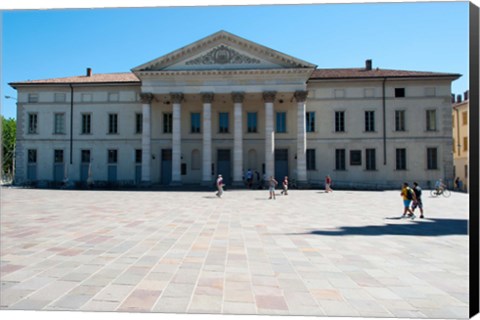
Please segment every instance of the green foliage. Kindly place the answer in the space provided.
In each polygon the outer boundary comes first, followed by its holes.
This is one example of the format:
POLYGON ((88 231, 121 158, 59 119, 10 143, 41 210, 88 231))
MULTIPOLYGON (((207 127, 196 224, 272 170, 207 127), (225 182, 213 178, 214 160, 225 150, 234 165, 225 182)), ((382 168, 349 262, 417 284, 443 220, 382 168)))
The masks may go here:
POLYGON ((2 132, 2 177, 7 173, 13 173, 13 163, 15 146, 16 138, 16 120, 12 118, 6 119, 1 115, 2 121, 2 128, 1 126, 2 132))

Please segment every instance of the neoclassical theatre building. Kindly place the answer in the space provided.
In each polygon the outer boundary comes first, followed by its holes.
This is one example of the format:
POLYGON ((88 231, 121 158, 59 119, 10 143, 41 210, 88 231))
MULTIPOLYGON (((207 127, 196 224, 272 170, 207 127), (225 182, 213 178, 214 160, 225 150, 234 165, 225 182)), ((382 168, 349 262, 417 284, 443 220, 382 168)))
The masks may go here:
POLYGON ((338 69, 321 69, 310 63, 223 31, 214 34, 132 69, 127 73, 97 74, 90 69, 82 76, 15 82, 9 84, 18 91, 15 184, 35 183, 50 184, 67 180, 71 183, 83 183, 137 185, 212 185, 217 175, 221 173, 228 185, 243 185, 244 173, 249 169, 267 177, 273 176, 280 180, 287 175, 300 185, 321 186, 327 173, 337 186, 368 188, 398 188, 403 181, 418 181, 426 187, 439 178, 453 180, 451 83, 461 75, 448 73, 378 69, 368 59, 360 68, 338 69))

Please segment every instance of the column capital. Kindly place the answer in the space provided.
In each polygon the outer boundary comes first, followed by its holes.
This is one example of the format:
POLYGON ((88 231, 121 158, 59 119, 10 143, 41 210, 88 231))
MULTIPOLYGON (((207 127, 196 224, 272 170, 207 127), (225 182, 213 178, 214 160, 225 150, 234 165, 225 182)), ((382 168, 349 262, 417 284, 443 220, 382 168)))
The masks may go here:
POLYGON ((183 93, 179 92, 174 92, 170 93, 170 95, 172 102, 178 104, 182 102, 184 98, 184 97, 183 93))
POLYGON ((263 92, 263 98, 265 102, 274 102, 276 95, 277 92, 275 91, 267 91, 263 92))
POLYGON ((308 94, 308 91, 295 91, 294 96, 297 102, 305 102, 308 94))
POLYGON ((151 93, 140 93, 140 99, 143 104, 151 104, 152 100, 154 99, 154 95, 151 93))
POLYGON ((236 103, 243 103, 244 98, 245 94, 244 92, 232 92, 232 98, 235 104, 236 103))
POLYGON ((203 103, 212 103, 214 99, 214 93, 212 92, 202 92, 201 94, 203 103))

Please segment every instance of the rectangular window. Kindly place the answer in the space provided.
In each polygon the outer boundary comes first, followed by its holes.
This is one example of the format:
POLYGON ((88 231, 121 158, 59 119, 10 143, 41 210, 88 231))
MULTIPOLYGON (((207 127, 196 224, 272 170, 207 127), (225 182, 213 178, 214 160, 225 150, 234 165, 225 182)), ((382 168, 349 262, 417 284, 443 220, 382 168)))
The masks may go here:
POLYGON ((54 151, 54 163, 56 164, 60 164, 64 162, 64 151, 62 150, 57 149, 55 150, 54 151))
POLYGON ((81 150, 81 163, 90 163, 90 162, 91 157, 90 159, 91 154, 90 150, 81 150))
POLYGON ((164 113, 163 116, 163 133, 172 133, 173 118, 172 113, 164 113))
POLYGON ((335 112, 335 132, 345 132, 345 112, 343 111, 337 111, 339 112, 335 112))
POLYGON ((255 112, 248 112, 247 115, 247 132, 250 133, 256 133, 257 131, 257 113, 255 112))
POLYGON ((191 113, 191 133, 200 133, 201 129, 200 124, 200 113, 191 113))
POLYGON ((117 157, 118 153, 116 149, 109 149, 108 152, 108 163, 111 164, 116 164, 118 159, 117 157))
POLYGON ((65 114, 63 113, 55 113, 54 116, 54 134, 65 134, 65 114))
POLYGON ((468 137, 464 137, 463 140, 463 151, 468 151, 468 137))
POLYGON ((465 110, 463 113, 462 111, 462 125, 467 125, 468 123, 468 114, 465 110))
POLYGON ((365 131, 368 132, 374 132, 375 130, 375 112, 373 111, 365 111, 365 131))
POLYGON ((220 112, 219 115, 219 133, 228 133, 229 131, 229 114, 226 112, 220 112))
POLYGON ((376 150, 374 149, 366 149, 365 156, 366 154, 366 170, 371 171, 377 170, 376 169, 376 150))
POLYGON ((286 125, 286 112, 277 112, 276 115, 276 132, 279 133, 285 133, 287 132, 286 125))
POLYGON ((426 130, 429 131, 436 131, 436 110, 427 110, 426 113, 426 130))
POLYGON ((143 130, 143 114, 141 113, 136 113, 136 123, 135 121, 136 131, 135 131, 137 134, 141 134, 143 130))
POLYGON ((427 169, 430 170, 434 170, 438 169, 437 162, 437 148, 427 148, 427 169))
POLYGON ((91 134, 91 114, 82 114, 82 134, 91 134))
POLYGON ((142 162, 142 149, 136 149, 135 152, 135 163, 137 164, 141 164, 142 162))
POLYGON ((361 150, 351 150, 350 153, 350 165, 360 165, 362 164, 361 157, 361 150))
POLYGON ((28 133, 31 134, 35 134, 39 132, 37 132, 38 126, 38 115, 35 113, 29 113, 28 116, 28 133))
POLYGON ((345 158, 346 153, 345 149, 336 149, 335 154, 335 169, 338 170, 345 170, 346 167, 345 164, 346 163, 345 158))
POLYGON ((405 88, 395 88, 395 97, 397 98, 401 98, 405 97, 405 88))
POLYGON ((406 149, 402 148, 398 148, 400 149, 396 149, 396 170, 406 170, 406 149))
POLYGON ((31 164, 36 164, 37 162, 37 150, 35 149, 28 149, 28 163, 31 164))
POLYGON ((67 101, 66 100, 66 94, 64 93, 55 93, 54 96, 54 101, 59 103, 67 101))
POLYGON ((118 133, 118 114, 109 114, 109 126, 108 133, 110 134, 114 134, 118 133))
POLYGON ((403 110, 396 110, 395 113, 395 131, 405 131, 405 111, 403 110))
POLYGON ((307 170, 316 170, 316 156, 315 149, 307 149, 306 152, 306 164, 307 170))
POLYGON ((119 93, 117 92, 110 92, 112 93, 108 93, 108 101, 113 102, 119 101, 119 93))
POLYGON ((306 112, 306 132, 315 132, 315 112, 306 112))
POLYGON ((34 93, 30 93, 29 95, 28 93, 28 102, 31 103, 37 103, 39 100, 38 94, 34 93))

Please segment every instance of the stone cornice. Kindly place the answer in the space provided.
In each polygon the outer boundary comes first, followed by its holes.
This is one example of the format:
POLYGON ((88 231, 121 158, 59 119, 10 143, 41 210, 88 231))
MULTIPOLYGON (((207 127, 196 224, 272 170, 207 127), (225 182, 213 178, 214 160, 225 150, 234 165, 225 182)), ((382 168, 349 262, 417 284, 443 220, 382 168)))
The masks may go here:
POLYGON ((307 69, 303 68, 301 69, 272 69, 238 70, 205 70, 191 71, 193 70, 185 71, 141 71, 137 72, 138 75, 143 76, 180 76, 178 75, 190 76, 199 75, 197 76, 220 75, 265 75, 272 74, 270 75, 287 74, 299 74, 310 75, 313 69, 307 69))

